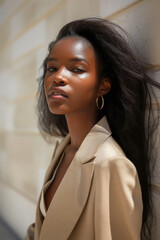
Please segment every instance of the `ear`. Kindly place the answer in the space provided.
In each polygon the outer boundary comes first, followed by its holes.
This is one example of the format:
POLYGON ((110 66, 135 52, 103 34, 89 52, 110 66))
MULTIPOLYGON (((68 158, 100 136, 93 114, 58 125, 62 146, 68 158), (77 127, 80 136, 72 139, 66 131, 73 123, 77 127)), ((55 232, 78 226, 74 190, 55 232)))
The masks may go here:
POLYGON ((106 77, 104 77, 104 79, 103 77, 99 86, 98 92, 98 96, 101 96, 106 94, 110 91, 111 87, 111 82, 110 78, 106 77))

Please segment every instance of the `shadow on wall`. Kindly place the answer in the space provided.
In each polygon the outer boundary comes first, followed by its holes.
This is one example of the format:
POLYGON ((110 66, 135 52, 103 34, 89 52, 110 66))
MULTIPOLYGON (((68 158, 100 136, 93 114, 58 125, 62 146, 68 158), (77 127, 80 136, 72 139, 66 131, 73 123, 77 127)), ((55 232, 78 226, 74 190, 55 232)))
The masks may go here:
POLYGON ((21 240, 15 233, 3 220, 3 219, 0 218, 0 240, 21 240))

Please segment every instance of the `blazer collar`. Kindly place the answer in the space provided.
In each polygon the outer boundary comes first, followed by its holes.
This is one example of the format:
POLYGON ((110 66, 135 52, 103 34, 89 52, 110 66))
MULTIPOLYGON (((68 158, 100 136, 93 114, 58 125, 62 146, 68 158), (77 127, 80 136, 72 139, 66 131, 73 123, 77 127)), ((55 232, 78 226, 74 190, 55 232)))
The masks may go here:
POLYGON ((97 153, 99 148, 104 141, 111 135, 111 131, 108 124, 106 117, 103 117, 97 124, 93 126, 93 127, 87 135, 81 144, 80 147, 75 155, 75 161, 77 161, 82 164, 83 164, 90 160, 90 159, 95 157, 97 153))
MULTIPOLYGON (((88 159, 95 157, 98 149, 102 142, 106 139, 111 135, 111 131, 107 120, 105 116, 94 126, 93 127, 87 135, 81 144, 76 154, 75 155, 74 160, 77 161, 82 164, 88 161, 88 159), (92 148, 91 145, 91 141, 92 143, 92 148)), ((70 140, 70 134, 68 134, 63 140, 61 144, 58 146, 54 159, 59 158, 59 157, 64 150, 67 145, 69 144, 70 140)))

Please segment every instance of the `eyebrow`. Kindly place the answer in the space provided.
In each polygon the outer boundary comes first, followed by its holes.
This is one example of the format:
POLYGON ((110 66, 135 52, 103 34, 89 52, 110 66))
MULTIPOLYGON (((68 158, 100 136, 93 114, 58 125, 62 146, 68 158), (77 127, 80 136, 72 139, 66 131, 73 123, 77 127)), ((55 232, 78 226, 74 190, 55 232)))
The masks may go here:
MULTIPOLYGON (((89 63, 86 59, 82 58, 72 58, 70 59, 69 60, 69 61, 74 62, 80 62, 78 61, 86 62, 89 66, 89 63)), ((55 58, 47 58, 46 62, 51 61, 55 61, 55 62, 59 61, 55 58)))

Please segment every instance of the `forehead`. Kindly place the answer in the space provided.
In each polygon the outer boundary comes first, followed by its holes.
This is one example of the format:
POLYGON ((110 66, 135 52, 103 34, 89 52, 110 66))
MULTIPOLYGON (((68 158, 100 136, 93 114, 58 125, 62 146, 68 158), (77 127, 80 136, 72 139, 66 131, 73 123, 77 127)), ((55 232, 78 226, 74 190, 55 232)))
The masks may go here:
POLYGON ((61 39, 57 42, 56 42, 52 49, 50 53, 50 56, 56 57, 57 56, 59 57, 64 56, 69 56, 69 55, 74 57, 75 56, 82 56, 86 58, 92 59, 93 57, 94 59, 96 58, 94 49, 93 48, 90 42, 88 41, 84 38, 80 37, 68 37, 66 38, 61 39))

